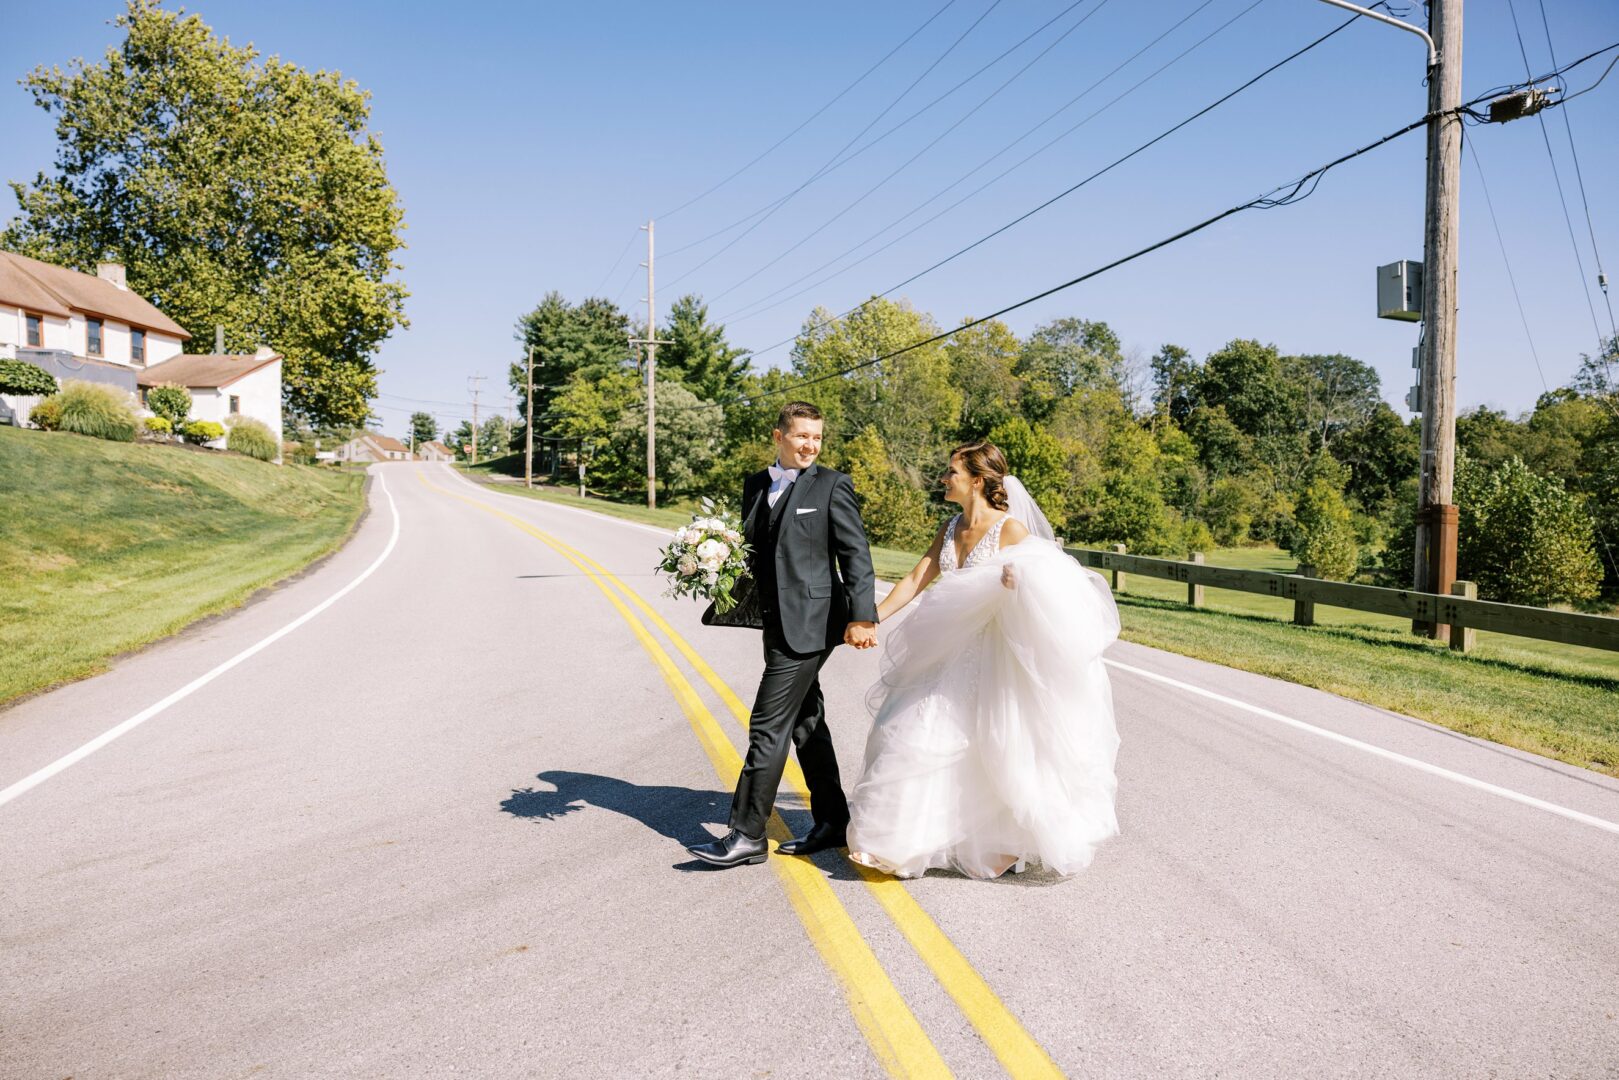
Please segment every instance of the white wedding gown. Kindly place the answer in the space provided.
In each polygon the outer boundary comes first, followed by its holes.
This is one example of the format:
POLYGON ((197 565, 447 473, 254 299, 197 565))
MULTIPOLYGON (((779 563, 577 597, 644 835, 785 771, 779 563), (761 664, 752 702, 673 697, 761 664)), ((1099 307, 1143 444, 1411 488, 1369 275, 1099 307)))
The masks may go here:
POLYGON ((853 791, 848 841, 852 859, 899 877, 918 877, 930 868, 950 868, 975 878, 993 878, 1013 865, 1040 865, 1066 875, 1088 866, 1099 843, 1117 834, 1115 759, 1119 743, 1102 651, 1118 636, 1118 614, 1106 581, 1065 554, 1056 543, 1034 535, 1000 550, 998 522, 957 569, 954 535, 959 517, 948 525, 938 578, 905 621, 887 635, 882 677, 867 697, 876 722, 868 738, 863 774, 853 791), (1013 567, 1014 588, 1002 585, 1003 567, 1013 567))

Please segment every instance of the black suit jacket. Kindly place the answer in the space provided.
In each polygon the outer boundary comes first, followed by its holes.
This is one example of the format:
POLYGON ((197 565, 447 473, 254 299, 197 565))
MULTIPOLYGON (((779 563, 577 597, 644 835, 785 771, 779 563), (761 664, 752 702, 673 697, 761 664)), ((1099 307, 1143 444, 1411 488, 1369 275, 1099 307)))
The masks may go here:
MULTIPOLYGON (((786 643, 794 652, 818 652, 839 644, 849 621, 876 621, 875 577, 868 544, 851 480, 846 474, 815 464, 806 469, 780 498, 784 503, 775 548, 775 577, 777 606, 786 643)), ((772 511, 767 498, 771 482, 767 469, 747 477, 742 491, 744 532, 757 560, 764 549, 772 511)), ((751 568, 756 580, 764 580, 756 566, 751 568)))

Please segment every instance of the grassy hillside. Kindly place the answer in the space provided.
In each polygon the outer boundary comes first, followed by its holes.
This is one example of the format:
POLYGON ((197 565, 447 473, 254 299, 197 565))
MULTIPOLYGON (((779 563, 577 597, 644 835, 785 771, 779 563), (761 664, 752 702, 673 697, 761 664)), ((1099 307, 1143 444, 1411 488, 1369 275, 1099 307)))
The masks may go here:
POLYGON ((294 466, 279 467, 239 456, 189 451, 180 447, 113 443, 66 433, 45 433, 0 426, 0 702, 101 670, 107 658, 171 634, 199 618, 236 606, 255 590, 287 577, 343 543, 361 513, 363 477, 294 466))

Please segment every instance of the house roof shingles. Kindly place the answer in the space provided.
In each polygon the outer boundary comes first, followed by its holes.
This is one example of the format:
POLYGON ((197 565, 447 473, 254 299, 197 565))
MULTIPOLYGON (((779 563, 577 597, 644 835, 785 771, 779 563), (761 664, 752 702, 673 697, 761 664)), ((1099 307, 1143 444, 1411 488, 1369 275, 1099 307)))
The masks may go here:
POLYGON ((401 453, 410 455, 410 448, 397 439, 384 435, 367 435, 367 439, 382 450, 401 453))
POLYGON ((173 383, 192 388, 222 388, 282 358, 277 353, 268 356, 204 354, 182 354, 146 368, 137 375, 138 385, 148 387, 166 383, 173 383))
POLYGON ((134 326, 171 335, 184 340, 191 337, 182 327, 137 293, 118 287, 102 278, 13 253, 0 251, 0 302, 65 318, 75 311, 128 323, 134 326))
POLYGON ((435 440, 423 443, 420 448, 421 451, 431 451, 453 456, 453 451, 442 443, 435 440))

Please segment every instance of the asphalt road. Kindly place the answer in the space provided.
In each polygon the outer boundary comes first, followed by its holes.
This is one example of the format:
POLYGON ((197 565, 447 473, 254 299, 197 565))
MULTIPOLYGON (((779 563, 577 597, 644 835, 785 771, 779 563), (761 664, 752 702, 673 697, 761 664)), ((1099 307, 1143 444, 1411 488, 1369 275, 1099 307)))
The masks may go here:
MULTIPOLYGON (((1025 875, 987 884, 938 873, 907 884, 863 879, 833 854, 717 873, 691 863, 681 845, 722 829, 741 731, 728 691, 747 701, 762 665, 756 634, 700 627, 697 605, 660 597, 653 530, 477 488, 438 465, 375 466, 369 515, 351 544, 318 569, 241 610, 118 663, 112 671, 0 712, 0 1077, 630 1076, 855 1077, 911 1074, 1240 1077, 1619 1077, 1619 782, 1314 691, 1124 643, 1110 651, 1120 732, 1120 835, 1073 879, 1025 875), (124 723, 122 734, 50 774, 40 773, 124 723), (234 658, 232 665, 156 711, 151 708, 234 658), (331 599, 326 607, 252 654, 242 654, 331 599)), ((846 785, 852 785, 869 721, 861 702, 878 657, 840 649, 823 675, 846 785)), ((805 825, 801 797, 784 788, 785 827, 805 825)))

